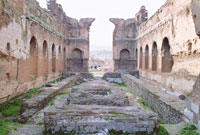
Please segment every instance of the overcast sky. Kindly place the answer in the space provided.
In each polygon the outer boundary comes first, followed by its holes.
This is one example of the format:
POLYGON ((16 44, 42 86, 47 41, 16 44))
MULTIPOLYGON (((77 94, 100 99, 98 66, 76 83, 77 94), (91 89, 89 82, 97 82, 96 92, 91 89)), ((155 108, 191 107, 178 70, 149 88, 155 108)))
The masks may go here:
MULTIPOLYGON (((90 32, 90 46, 91 50, 103 49, 108 50, 112 50, 112 34, 114 29, 114 25, 110 22, 109 23, 109 18, 123 18, 125 19, 130 18, 134 18, 136 13, 137 13, 142 5, 145 5, 147 10, 149 11, 149 17, 153 15, 165 2, 167 0, 57 0, 57 3, 61 4, 67 16, 68 16, 79 19, 82 18, 91 17, 96 19, 94 23, 92 24, 90 32)), ((37 0, 40 4, 42 7, 46 8, 46 0, 37 0)))

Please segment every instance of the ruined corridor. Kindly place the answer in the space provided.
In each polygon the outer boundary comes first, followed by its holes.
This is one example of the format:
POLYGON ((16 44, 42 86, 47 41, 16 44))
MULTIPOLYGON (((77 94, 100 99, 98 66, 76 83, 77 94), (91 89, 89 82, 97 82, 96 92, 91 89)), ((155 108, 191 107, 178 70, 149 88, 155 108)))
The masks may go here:
MULTIPOLYGON (((105 51, 95 52, 91 53, 92 46, 90 42, 92 24, 95 23, 95 18, 85 18, 77 19, 67 16, 61 4, 56 0, 47 0, 47 8, 40 7, 39 1, 33 0, 0 0, 0 135, 84 135, 88 134, 95 135, 200 135, 200 78, 199 74, 200 70, 200 0, 167 0, 153 15, 149 17, 149 10, 144 6, 138 7, 139 10, 134 17, 127 19, 110 17, 108 21, 114 28, 112 36, 112 55, 105 51), (104 57, 103 61, 100 57, 104 57)), ((103 25, 101 29, 105 29, 103 25)))

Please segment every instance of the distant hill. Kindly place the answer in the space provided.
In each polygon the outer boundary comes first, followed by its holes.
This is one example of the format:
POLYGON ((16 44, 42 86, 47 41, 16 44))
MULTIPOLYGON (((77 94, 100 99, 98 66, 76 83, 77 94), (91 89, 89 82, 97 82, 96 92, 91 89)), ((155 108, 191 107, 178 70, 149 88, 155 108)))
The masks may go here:
POLYGON ((93 58, 97 59, 95 58, 104 59, 112 59, 112 51, 106 50, 94 50, 96 51, 91 51, 90 54, 90 58, 91 58, 95 59, 93 58))

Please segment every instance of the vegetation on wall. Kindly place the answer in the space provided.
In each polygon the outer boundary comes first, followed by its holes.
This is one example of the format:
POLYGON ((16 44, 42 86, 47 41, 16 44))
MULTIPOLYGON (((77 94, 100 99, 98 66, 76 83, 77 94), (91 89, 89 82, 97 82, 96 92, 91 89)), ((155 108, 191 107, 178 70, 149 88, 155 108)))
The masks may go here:
POLYGON ((7 6, 6 5, 6 0, 1 0, 3 7, 7 6))

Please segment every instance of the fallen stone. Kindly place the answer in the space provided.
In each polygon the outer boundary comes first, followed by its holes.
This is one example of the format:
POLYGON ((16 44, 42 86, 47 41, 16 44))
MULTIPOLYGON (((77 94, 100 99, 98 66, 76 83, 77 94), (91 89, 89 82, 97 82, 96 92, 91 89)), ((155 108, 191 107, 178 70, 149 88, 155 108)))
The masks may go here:
POLYGON ((124 83, 121 78, 107 78, 106 81, 108 81, 110 83, 123 84, 124 83))

